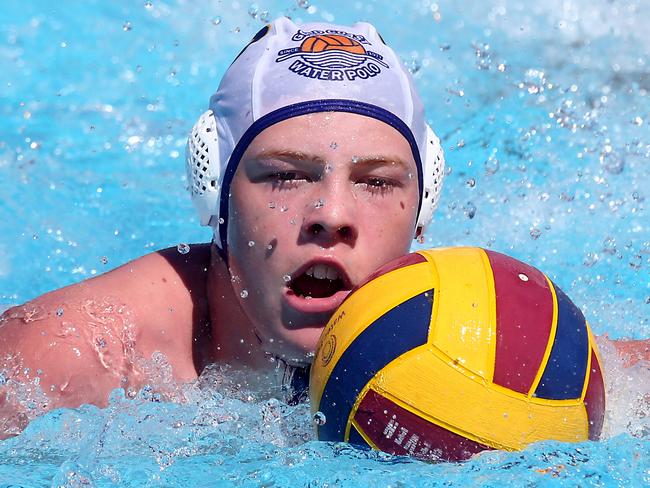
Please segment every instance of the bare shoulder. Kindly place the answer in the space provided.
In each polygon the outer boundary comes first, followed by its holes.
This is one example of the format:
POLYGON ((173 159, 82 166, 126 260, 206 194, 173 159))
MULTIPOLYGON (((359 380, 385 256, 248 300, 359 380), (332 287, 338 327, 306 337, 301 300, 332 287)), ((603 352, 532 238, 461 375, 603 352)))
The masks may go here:
MULTIPOLYGON (((23 305, 7 310, 0 320, 0 368, 18 383, 32 382, 37 376, 51 408, 59 406, 74 406, 84 403, 105 404, 109 392, 116 387, 138 386, 146 380, 148 362, 155 351, 163 352, 173 367, 175 379, 189 379, 196 375, 193 359, 194 338, 201 326, 207 322, 206 278, 210 260, 209 244, 191 245, 189 253, 181 254, 175 247, 146 255, 102 275, 43 295, 23 305)), ((0 415, 11 401, 11 392, 5 388, 0 394, 0 415)))

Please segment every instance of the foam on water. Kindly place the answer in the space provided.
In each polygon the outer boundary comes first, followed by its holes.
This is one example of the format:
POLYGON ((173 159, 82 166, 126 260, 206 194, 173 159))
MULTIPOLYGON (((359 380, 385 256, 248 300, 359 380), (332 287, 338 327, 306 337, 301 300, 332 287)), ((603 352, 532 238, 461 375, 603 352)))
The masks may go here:
MULTIPOLYGON (((644 404, 636 399, 630 380, 615 389, 610 382, 609 398, 621 412, 609 411, 606 441, 598 443, 563 444, 554 442, 539 443, 520 453, 487 452, 466 463, 433 465, 406 458, 355 449, 347 445, 315 442, 307 403, 291 406, 279 399, 282 395, 271 377, 251 377, 251 372, 234 371, 224 367, 213 367, 206 370, 198 381, 185 385, 175 385, 176 401, 171 403, 149 386, 130 396, 122 390, 115 390, 106 409, 91 406, 53 411, 34 420, 20 436, 0 443, 0 481, 28 480, 34 485, 71 486, 121 486, 206 484, 219 480, 245 486, 358 486, 362 484, 385 486, 436 486, 444 480, 445 486, 500 486, 504 483, 541 484, 560 481, 566 484, 636 486, 646 483, 650 462, 647 457, 650 441, 647 434, 648 390, 644 404)), ((609 381, 634 374, 615 365, 616 372, 608 376, 609 381)))
MULTIPOLYGON (((615 337, 650 338, 650 236, 647 204, 650 175, 650 77, 649 4, 640 1, 576 0, 473 2, 350 2, 344 9, 335 1, 280 1, 191 3, 182 0, 124 5, 95 1, 72 7, 33 2, 4 2, 0 34, 0 104, 0 303, 19 303, 44 292, 102 272, 156 248, 209 240, 209 231, 199 228, 186 194, 182 157, 186 134, 232 58, 265 20, 286 13, 299 20, 323 19, 342 23, 370 19, 410 67, 421 90, 430 122, 441 137, 450 169, 439 209, 421 247, 444 245, 478 245, 505 252, 542 269, 581 307, 596 333, 615 337)), ((223 368, 209 368, 195 384, 176 385, 163 355, 137 362, 152 381, 147 389, 116 391, 106 409, 87 406, 42 414, 44 397, 34 371, 29 382, 16 381, 5 367, 0 378, 25 408, 19 427, 34 419, 20 436, 0 442, 0 484, 43 486, 241 485, 248 486, 482 486, 523 485, 640 486, 650 484, 650 364, 641 362, 627 369, 608 342, 600 340, 607 380, 608 406, 602 442, 572 445, 544 442, 519 453, 487 452, 464 464, 431 464, 315 441, 307 405, 288 406, 277 381, 223 368)))

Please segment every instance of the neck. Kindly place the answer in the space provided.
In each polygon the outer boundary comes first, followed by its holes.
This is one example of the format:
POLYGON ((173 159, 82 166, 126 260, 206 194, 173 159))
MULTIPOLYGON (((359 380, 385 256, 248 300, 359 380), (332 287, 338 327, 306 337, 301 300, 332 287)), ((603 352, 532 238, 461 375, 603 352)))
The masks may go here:
POLYGON ((229 270, 221 255, 217 251, 214 244, 212 246, 210 269, 208 273, 208 290, 207 290, 211 328, 211 358, 213 362, 233 364, 248 366, 257 369, 265 369, 273 367, 269 355, 262 350, 260 340, 255 333, 255 328, 242 308, 238 298, 233 289, 229 270))

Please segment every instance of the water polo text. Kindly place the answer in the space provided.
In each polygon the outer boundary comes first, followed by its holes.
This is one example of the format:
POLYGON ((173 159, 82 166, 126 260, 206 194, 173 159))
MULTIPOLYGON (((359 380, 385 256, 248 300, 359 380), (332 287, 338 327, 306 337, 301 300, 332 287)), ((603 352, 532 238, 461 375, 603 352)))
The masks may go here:
POLYGON ((346 79, 350 81, 354 81, 358 79, 367 79, 375 76, 381 72, 381 68, 376 64, 372 62, 367 62, 362 66, 352 68, 335 70, 315 67, 309 65, 297 59, 289 66, 289 70, 302 76, 313 79, 343 81, 346 79))

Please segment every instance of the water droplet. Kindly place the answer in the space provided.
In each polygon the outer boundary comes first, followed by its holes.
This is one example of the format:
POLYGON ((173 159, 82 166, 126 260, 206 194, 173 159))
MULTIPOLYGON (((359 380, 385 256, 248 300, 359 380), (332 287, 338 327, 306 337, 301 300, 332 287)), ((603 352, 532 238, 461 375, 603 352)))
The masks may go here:
POLYGON ((56 311, 56 315, 59 317, 61 317, 64 313, 64 312, 63 308, 58 308, 56 311))
POLYGON ((287 206, 283 206, 280 208, 280 212, 285 213, 283 212, 287 212, 289 208, 287 206))
POLYGON ((632 121, 634 125, 640 126, 642 125, 644 121, 640 116, 636 116, 632 121))
POLYGON ((184 243, 179 243, 177 246, 177 251, 181 254, 188 254, 190 251, 190 247, 188 244, 184 243))
POLYGON ((424 244, 425 242, 425 238, 423 234, 420 235, 416 237, 418 238, 416 239, 419 244, 424 244))
POLYGON ((269 201, 268 206, 271 209, 275 209, 276 207, 276 203, 274 202, 270 202, 269 201))
POLYGON ((493 154, 486 160, 484 164, 485 172, 486 175, 490 176, 498 172, 500 164, 498 159, 496 158, 494 154, 493 154))
POLYGON ((248 247, 251 248, 255 246, 255 241, 252 241, 252 240, 248 242, 248 247))
POLYGON ((586 254, 584 259, 583 260, 583 265, 586 267, 592 267, 595 263, 599 261, 599 255, 595 253, 590 252, 586 254))
POLYGON ((242 290, 240 294, 241 298, 245 299, 246 298, 247 298, 249 294, 247 290, 245 289, 243 290, 242 290))
POLYGON ((357 164, 359 161, 359 157, 357 156, 353 156, 351 159, 352 164, 357 164))
POLYGON ((615 238, 611 237, 607 237, 603 242, 603 246, 602 251, 608 254, 612 255, 616 254, 617 249, 616 242, 615 238))
POLYGON ((412 74, 416 74, 421 69, 422 65, 419 59, 414 57, 410 59, 410 61, 406 63, 408 71, 412 74))
POLYGON ((529 277, 527 275, 523 273, 519 273, 518 276, 521 281, 525 282, 529 281, 529 277))
POLYGON ((318 209, 323 207, 325 202, 324 201, 322 198, 320 198, 315 202, 314 203, 314 208, 316 208, 318 209))
POLYGON ((106 256, 102 256, 100 261, 101 261, 102 264, 106 265, 108 262, 108 258, 106 256))
POLYGON ((332 142, 330 145, 330 148, 335 149, 337 149, 338 145, 336 142, 332 142))
POLYGON ((123 31, 127 32, 132 30, 132 26, 130 22, 129 21, 125 21, 122 27, 123 31))
POLYGON ((643 261, 643 259, 641 255, 637 254, 631 258, 629 264, 631 268, 636 269, 640 269, 642 265, 643 261))
POLYGON ((298 7, 305 9, 308 9, 310 5, 309 1, 307 0, 297 0, 297 3, 298 7))
POLYGON ((291 281, 291 276, 287 274, 283 276, 283 277, 284 282, 288 282, 287 283, 291 281))
POLYGON ((600 163, 604 170, 611 174, 619 174, 623 172, 625 164, 624 159, 617 153, 610 150, 603 151, 600 156, 600 163))
POLYGON ((313 415, 313 423, 318 426, 323 426, 326 422, 326 417, 324 413, 319 411, 313 415))
POLYGON ((257 18, 259 10, 259 6, 258 5, 254 3, 249 6, 248 13, 253 19, 257 18))
POLYGON ((269 11, 267 10, 262 10, 259 15, 259 20, 265 23, 267 23, 269 20, 269 11))
POLYGON ((146 9, 151 10, 153 7, 153 3, 150 1, 146 1, 144 5, 146 9))
POLYGON ((329 173, 333 170, 333 166, 329 163, 326 163, 324 167, 324 171, 325 173, 329 173))
POLYGON ((475 187, 476 183, 476 180, 473 178, 471 178, 466 181, 466 185, 471 188, 475 187))
POLYGON ((218 220, 218 223, 222 225, 226 222, 225 221, 221 216, 218 220))
POLYGON ((465 214, 467 218, 472 219, 473 219, 476 213, 477 209, 475 205, 470 201, 468 201, 463 208, 465 214))
POLYGON ((536 240, 540 237, 542 233, 540 229, 534 227, 530 229, 530 235, 532 239, 536 240))
POLYGON ((222 21, 221 17, 219 16, 215 16, 211 21, 212 24, 216 26, 220 25, 222 21))

